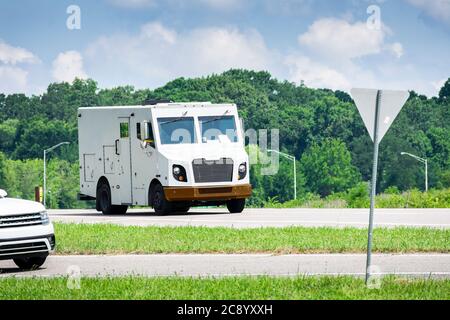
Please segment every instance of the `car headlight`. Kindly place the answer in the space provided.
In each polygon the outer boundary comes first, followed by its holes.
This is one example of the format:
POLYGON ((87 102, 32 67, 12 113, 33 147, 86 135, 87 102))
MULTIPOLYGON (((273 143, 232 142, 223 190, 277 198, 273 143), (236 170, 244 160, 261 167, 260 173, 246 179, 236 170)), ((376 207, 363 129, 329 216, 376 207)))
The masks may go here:
POLYGON ((42 224, 47 225, 45 224, 49 224, 49 219, 47 211, 43 211, 39 213, 41 214, 40 215, 42 224))
POLYGON ((173 165, 172 169, 173 177, 178 181, 183 182, 187 182, 187 176, 186 171, 184 167, 180 165, 173 165))
POLYGON ((239 180, 241 180, 245 178, 247 173, 247 164, 245 163, 243 163, 239 165, 238 170, 239 180))

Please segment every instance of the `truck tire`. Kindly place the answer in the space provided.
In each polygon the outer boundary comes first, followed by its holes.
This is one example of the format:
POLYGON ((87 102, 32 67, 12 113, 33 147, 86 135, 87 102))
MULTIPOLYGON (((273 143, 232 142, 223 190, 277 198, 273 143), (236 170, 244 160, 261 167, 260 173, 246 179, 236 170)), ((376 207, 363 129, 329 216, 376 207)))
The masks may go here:
POLYGON ((245 199, 235 199, 227 201, 227 207, 229 212, 232 213, 240 213, 244 210, 245 206, 245 199))
POLYGON ((166 215, 171 213, 173 209, 172 203, 165 198, 165 196, 163 188, 161 184, 158 184, 154 186, 152 197, 152 205, 157 215, 166 215))
POLYGON ((100 209, 104 215, 120 215, 125 214, 128 208, 128 206, 124 205, 112 205, 111 202, 111 193, 109 185, 105 183, 103 183, 99 188, 97 191, 97 195, 98 209, 100 209))
POLYGON ((179 213, 187 213, 190 209, 191 208, 188 204, 187 206, 177 206, 175 210, 173 210, 179 213))
POLYGON ((20 269, 25 270, 35 270, 42 266, 46 260, 47 256, 47 255, 43 256, 28 257, 22 258, 14 258, 13 260, 14 262, 20 269))

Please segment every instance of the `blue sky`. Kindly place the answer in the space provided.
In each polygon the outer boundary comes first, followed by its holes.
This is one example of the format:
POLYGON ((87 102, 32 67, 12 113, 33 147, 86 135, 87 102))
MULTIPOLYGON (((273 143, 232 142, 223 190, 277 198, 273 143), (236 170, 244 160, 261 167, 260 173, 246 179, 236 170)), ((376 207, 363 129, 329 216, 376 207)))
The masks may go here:
POLYGON ((368 87, 390 89, 412 89, 429 96, 436 95, 445 80, 450 77, 450 0, 270 0, 71 0, 20 0, 14 1, 0 0, 0 92, 35 94, 42 93, 52 81, 72 81, 74 77, 95 79, 102 88, 128 84, 141 88, 156 88, 177 77, 193 77, 222 72, 231 68, 243 68, 269 71, 278 79, 301 83, 311 87, 323 87, 348 91, 352 87, 368 87), (71 4, 80 8, 80 29, 68 30, 66 23, 70 15, 66 11, 71 4))

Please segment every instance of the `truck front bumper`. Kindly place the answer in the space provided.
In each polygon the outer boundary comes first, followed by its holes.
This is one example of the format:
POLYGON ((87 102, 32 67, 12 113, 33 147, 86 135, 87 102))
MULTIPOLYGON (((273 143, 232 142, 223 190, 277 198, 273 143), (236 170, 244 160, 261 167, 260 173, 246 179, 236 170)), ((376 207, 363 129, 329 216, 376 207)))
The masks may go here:
POLYGON ((165 196, 168 201, 192 201, 196 200, 201 201, 219 201, 237 199, 242 199, 250 197, 252 193, 252 188, 250 184, 245 185, 231 186, 203 187, 165 187, 164 192, 165 196))

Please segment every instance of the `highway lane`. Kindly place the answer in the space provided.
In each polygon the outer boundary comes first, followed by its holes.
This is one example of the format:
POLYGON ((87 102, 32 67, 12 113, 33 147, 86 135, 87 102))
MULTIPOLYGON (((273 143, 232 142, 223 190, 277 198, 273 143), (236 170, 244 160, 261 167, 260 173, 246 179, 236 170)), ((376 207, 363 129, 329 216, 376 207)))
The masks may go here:
MULTIPOLYGON (((98 276, 123 276, 130 275, 153 276, 223 276, 256 275, 286 276, 303 275, 307 276, 318 275, 341 275, 364 276, 366 255, 362 254, 318 254, 296 255, 244 254, 189 254, 185 255, 175 254, 162 255, 74 256, 50 256, 47 262, 40 270, 20 272, 12 261, 0 261, 0 277, 18 276, 22 277, 50 277, 76 275, 89 277, 98 276)), ((373 272, 380 276, 391 274, 408 277, 441 278, 450 278, 450 254, 406 254, 402 255, 376 254, 373 257, 373 265, 378 267, 373 272)))
MULTIPOLYGON (((196 226, 219 227, 248 228, 301 226, 310 227, 324 226, 329 227, 348 227, 367 228, 369 209, 267 209, 246 209, 242 214, 229 214, 227 209, 193 209, 187 214, 177 214, 166 216, 155 216, 152 209, 130 209, 125 216, 105 216, 94 210, 73 209, 67 210, 49 210, 49 214, 53 222, 96 223, 110 223, 128 226, 196 226)), ((450 209, 376 209, 374 219, 375 227, 415 227, 450 228, 450 209)))

